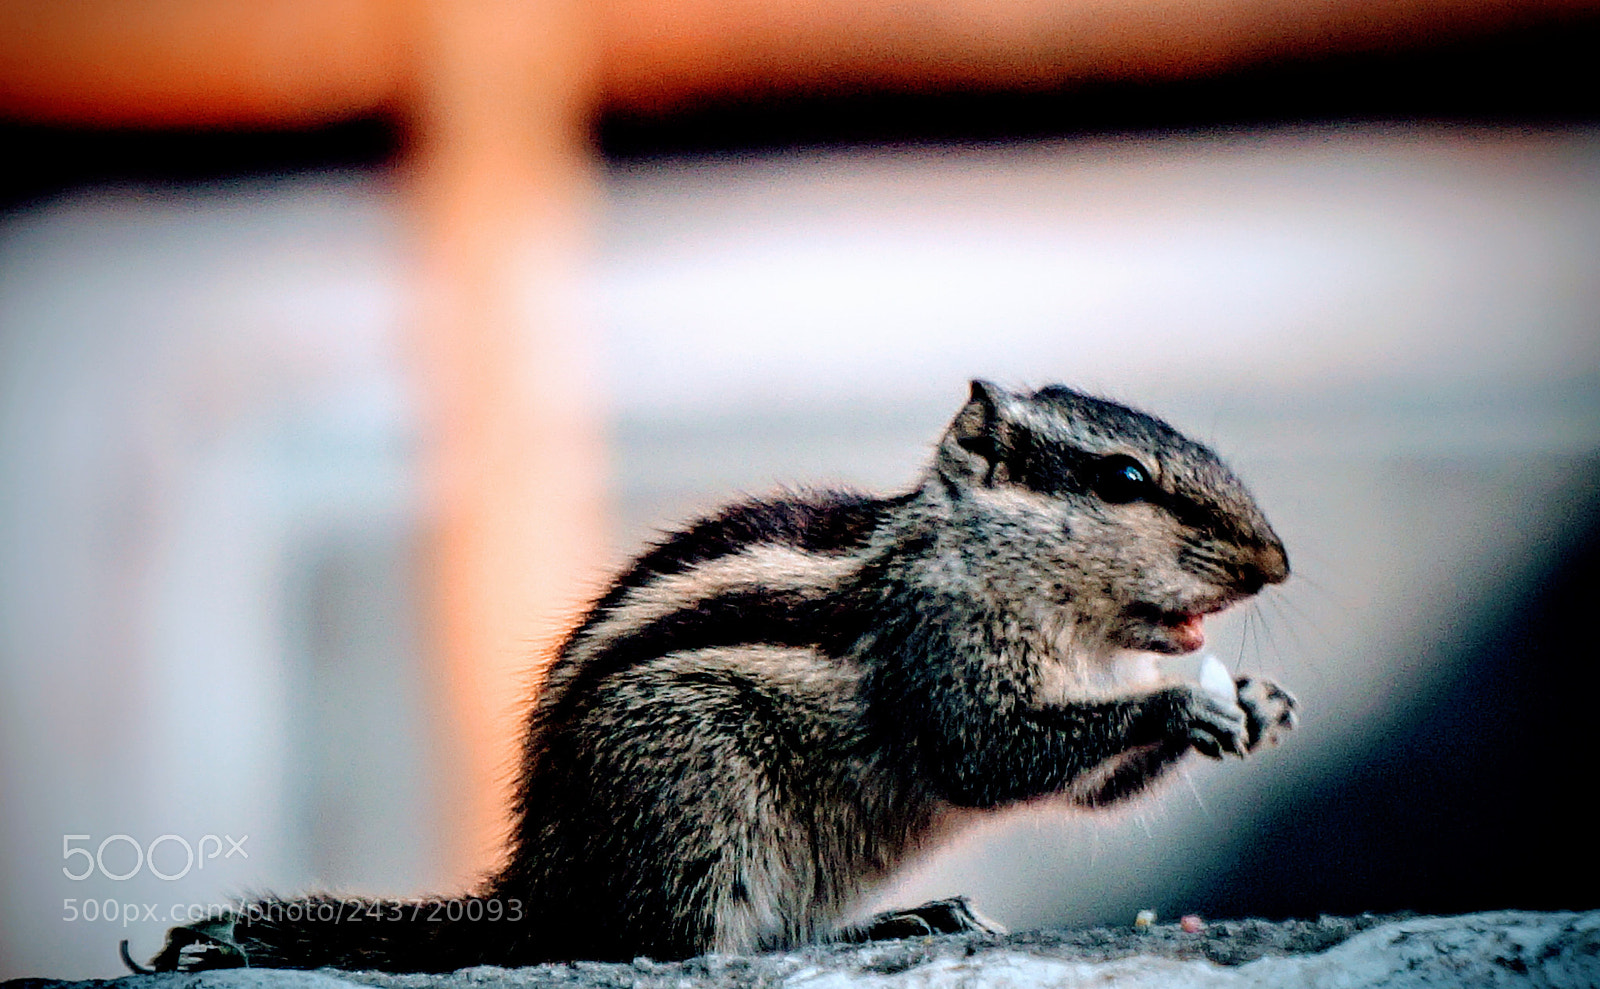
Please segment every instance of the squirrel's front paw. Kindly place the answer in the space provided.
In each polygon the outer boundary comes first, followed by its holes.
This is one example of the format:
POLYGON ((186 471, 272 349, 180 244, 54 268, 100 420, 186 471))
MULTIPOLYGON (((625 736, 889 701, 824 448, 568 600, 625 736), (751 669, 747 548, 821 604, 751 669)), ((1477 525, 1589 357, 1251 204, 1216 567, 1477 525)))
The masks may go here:
POLYGON ((1221 758, 1225 751, 1242 757, 1249 749, 1249 719, 1246 709, 1239 704, 1199 686, 1186 686, 1175 689, 1176 703, 1174 734, 1184 737, 1194 749, 1212 758, 1221 758))
POLYGON ((1285 733, 1294 727, 1297 721, 1295 711, 1297 703, 1294 697, 1274 682, 1241 676, 1236 682, 1238 703, 1245 713, 1247 721, 1247 751, 1253 751, 1264 743, 1276 745, 1285 733))

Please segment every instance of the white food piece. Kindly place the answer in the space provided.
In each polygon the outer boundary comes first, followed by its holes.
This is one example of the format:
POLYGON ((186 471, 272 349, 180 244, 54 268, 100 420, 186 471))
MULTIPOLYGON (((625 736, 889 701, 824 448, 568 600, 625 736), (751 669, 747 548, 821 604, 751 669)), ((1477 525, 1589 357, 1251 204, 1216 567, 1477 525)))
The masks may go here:
POLYGON ((1167 678, 1183 682, 1193 683, 1220 699, 1232 702, 1237 700, 1237 691, 1232 674, 1224 664, 1212 653, 1167 658, 1161 663, 1167 678))
POLYGON ((1199 672, 1199 682, 1202 688, 1216 696, 1230 701, 1237 699, 1237 690, 1233 676, 1224 664, 1212 654, 1205 654, 1199 672))

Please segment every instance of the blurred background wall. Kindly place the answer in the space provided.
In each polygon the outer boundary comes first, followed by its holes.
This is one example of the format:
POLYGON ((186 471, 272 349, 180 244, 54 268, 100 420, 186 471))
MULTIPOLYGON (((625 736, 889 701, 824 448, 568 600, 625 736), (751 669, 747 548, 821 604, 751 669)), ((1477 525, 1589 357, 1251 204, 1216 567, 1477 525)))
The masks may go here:
POLYGON ((1600 869, 1578 802, 1595 778, 1586 761, 1600 455, 1600 132, 1583 65, 1600 19, 1584 5, 1404 4, 969 7, 940 2, 876 12, 843 5, 346 3, 8 4, 0 37, 0 132, 10 150, 0 251, 0 975, 111 976, 121 937, 147 956, 180 913, 250 891, 450 892, 493 865, 516 714, 559 631, 642 541, 739 493, 835 482, 890 492, 910 483, 974 375, 1020 385, 1065 381, 1154 409, 1219 449, 1252 485, 1291 549, 1297 579, 1214 627, 1211 646, 1233 667, 1280 677, 1306 704, 1303 731, 1245 767, 1198 765, 1160 794, 1109 816, 1026 809, 964 838, 881 891, 878 906, 962 891, 1011 926, 1126 921, 1138 907, 1213 915, 1594 906, 1600 869))

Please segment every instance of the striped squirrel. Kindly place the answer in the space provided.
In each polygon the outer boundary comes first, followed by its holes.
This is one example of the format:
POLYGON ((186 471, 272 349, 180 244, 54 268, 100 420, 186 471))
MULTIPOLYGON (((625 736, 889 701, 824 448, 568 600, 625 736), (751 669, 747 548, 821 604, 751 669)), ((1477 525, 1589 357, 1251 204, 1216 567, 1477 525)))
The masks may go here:
MULTIPOLYGON (((529 718, 508 865, 470 897, 397 906, 327 896, 248 903, 234 916, 175 930, 153 963, 159 970, 237 965, 415 970, 774 949, 838 935, 851 907, 913 854, 936 842, 963 811, 999 809, 1044 796, 1098 808, 1142 790, 1188 751, 1244 754, 1293 726, 1295 701, 1270 681, 1238 679, 1234 700, 1158 676, 1151 654, 1182 655, 1203 645, 1202 619, 1288 577, 1285 549, 1244 486, 1211 451, 1148 414, 1056 385, 1023 395, 977 380, 914 490, 887 499, 832 491, 741 502, 664 539, 630 565, 563 643, 529 718)), ((910 915, 935 930, 982 924, 956 899, 910 915)), ((898 914, 875 928, 895 932, 898 914)))

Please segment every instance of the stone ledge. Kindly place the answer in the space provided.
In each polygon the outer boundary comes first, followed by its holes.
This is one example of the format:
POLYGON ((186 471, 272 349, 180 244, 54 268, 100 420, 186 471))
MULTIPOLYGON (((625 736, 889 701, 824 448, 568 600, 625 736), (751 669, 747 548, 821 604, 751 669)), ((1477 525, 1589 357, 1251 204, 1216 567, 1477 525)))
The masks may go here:
POLYGON ((1600 913, 1507 912, 1448 917, 1326 918, 1313 922, 1226 921, 1189 934, 1172 925, 1156 925, 1144 932, 1127 929, 1027 932, 1004 936, 964 935, 853 945, 814 946, 794 952, 747 956, 710 955, 671 963, 639 959, 630 964, 581 962, 512 969, 477 967, 443 975, 395 975, 371 972, 259 970, 241 969, 193 974, 142 975, 82 982, 24 979, 5 982, 0 989, 315 989, 488 989, 731 989, 736 986, 781 989, 933 989, 946 986, 1093 987, 1099 989, 1278 989, 1282 987, 1540 987, 1590 989, 1600 986, 1600 913))

